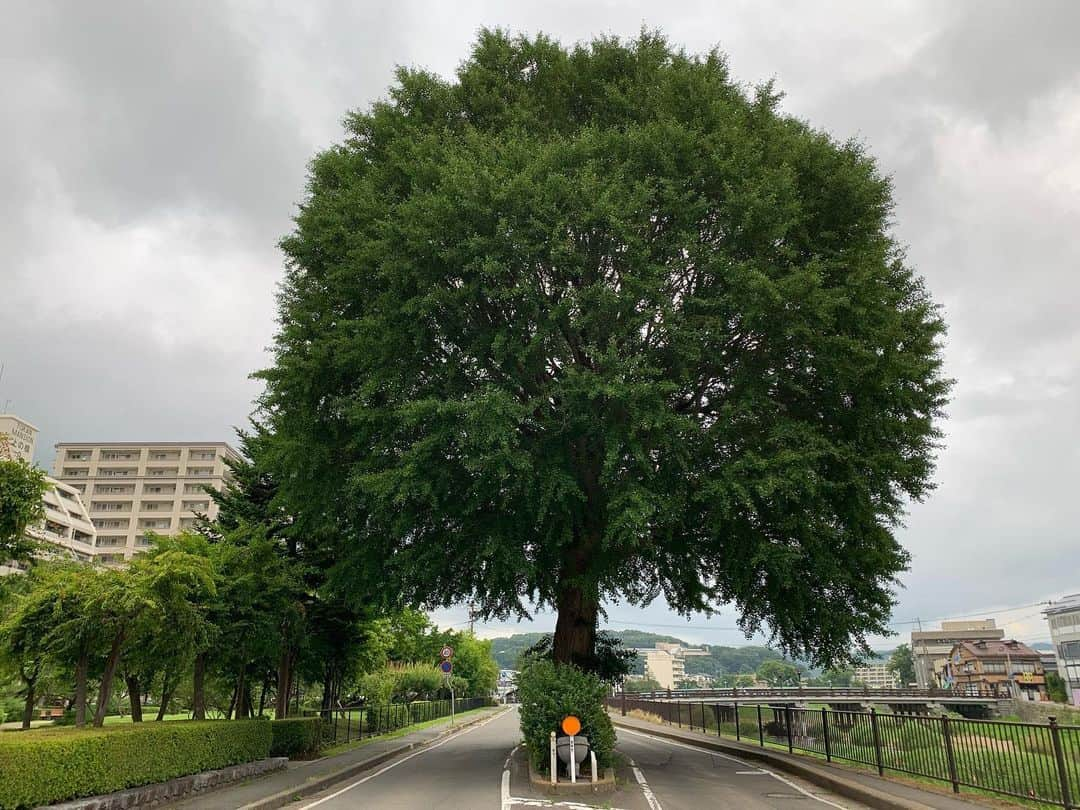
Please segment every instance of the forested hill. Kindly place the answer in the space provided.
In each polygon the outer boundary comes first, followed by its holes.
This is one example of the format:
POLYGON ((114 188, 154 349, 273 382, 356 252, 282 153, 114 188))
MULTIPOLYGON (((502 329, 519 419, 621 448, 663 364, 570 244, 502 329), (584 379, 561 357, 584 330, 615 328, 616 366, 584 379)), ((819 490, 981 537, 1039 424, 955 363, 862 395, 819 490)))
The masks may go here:
MULTIPOLYGON (((759 646, 728 647, 707 645, 709 657, 689 657, 686 662, 686 669, 689 674, 702 673, 714 677, 725 674, 745 674, 754 673, 763 661, 774 659, 783 659, 782 655, 774 650, 759 646)), ((515 668, 520 654, 547 634, 541 633, 523 633, 491 639, 493 655, 500 668, 515 668)), ((620 639, 626 648, 651 648, 658 642, 682 643, 688 646, 695 646, 673 636, 656 634, 632 629, 617 631, 611 631, 612 635, 620 639)), ((643 673, 643 660, 639 657, 634 672, 643 673)))

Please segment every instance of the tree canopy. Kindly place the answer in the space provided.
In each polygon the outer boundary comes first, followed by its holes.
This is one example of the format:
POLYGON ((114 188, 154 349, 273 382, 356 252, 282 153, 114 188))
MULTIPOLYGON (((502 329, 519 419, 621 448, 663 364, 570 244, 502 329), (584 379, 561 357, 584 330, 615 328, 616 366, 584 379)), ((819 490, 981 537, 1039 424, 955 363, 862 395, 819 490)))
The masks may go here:
POLYGON ((732 80, 722 54, 688 55, 647 31, 630 43, 605 37, 567 49, 543 35, 532 39, 485 30, 452 81, 422 70, 400 69, 388 99, 348 115, 346 139, 316 156, 293 232, 281 242, 288 262, 262 415, 274 439, 280 502, 297 520, 334 522, 334 577, 362 601, 381 591, 427 607, 475 599, 484 617, 526 613, 533 604, 558 610, 553 648, 556 661, 591 661, 599 612, 607 599, 642 604, 659 597, 686 614, 734 602, 746 633, 762 630, 787 654, 818 662, 838 661, 887 628, 896 577, 909 559, 892 534, 907 501, 927 494, 948 382, 941 375, 942 318, 890 233, 891 187, 860 143, 842 143, 779 111, 779 95, 768 85, 749 92, 732 80))
POLYGON ((903 687, 916 682, 916 673, 914 659, 910 646, 906 644, 900 644, 893 652, 886 665, 888 671, 895 673, 903 687))
POLYGON ((0 459, 0 563, 12 561, 28 561, 37 545, 26 534, 27 528, 45 517, 42 498, 46 489, 46 480, 43 472, 21 460, 0 459))

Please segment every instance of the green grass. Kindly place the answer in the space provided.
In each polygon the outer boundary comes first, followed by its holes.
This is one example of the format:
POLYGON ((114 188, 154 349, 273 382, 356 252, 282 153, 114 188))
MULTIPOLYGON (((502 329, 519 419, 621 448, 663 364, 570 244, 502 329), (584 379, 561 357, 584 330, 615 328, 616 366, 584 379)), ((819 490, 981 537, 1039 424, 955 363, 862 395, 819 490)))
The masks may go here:
MULTIPOLYGON (((1049 732, 1044 728, 953 719, 949 720, 957 773, 963 794, 1002 798, 1032 806, 1045 806, 1061 793, 1049 732), (1048 802, 1031 801, 1021 798, 1030 791, 1048 802)), ((950 791, 946 753, 940 724, 884 714, 878 718, 883 762, 887 775, 945 792, 950 791), (905 767, 920 773, 904 772, 905 767)), ((852 769, 876 772, 875 754, 869 722, 860 719, 852 729, 840 727, 829 712, 832 762, 852 769)), ((1062 730, 1061 737, 1073 792, 1080 790, 1080 731, 1062 730)), ((759 747, 756 706, 740 706, 738 715, 742 741, 759 747)), ((705 733, 736 739, 735 723, 729 706, 718 731, 715 716, 707 705, 704 717, 705 733)), ((799 749, 796 736, 794 753, 825 761, 824 751, 799 749)), ((766 731, 765 749, 787 752, 786 740, 770 740, 766 731)), ((694 705, 692 730, 702 732, 701 705, 694 705)), ((809 733, 815 737, 814 749, 821 745, 819 724, 814 723, 809 733)), ((682 728, 690 729, 688 706, 683 703, 682 728)), ((762 720, 766 725, 773 719, 773 710, 762 707, 762 720)), ((795 721, 817 720, 816 714, 795 721)))
MULTIPOLYGON (((374 741, 398 738, 413 732, 441 724, 449 724, 449 716, 443 717, 406 726, 387 733, 352 741, 348 743, 341 743, 332 747, 323 749, 320 753, 321 757, 335 756, 364 746, 374 741)), ((460 719, 474 716, 491 708, 492 707, 483 707, 455 714, 455 723, 460 719)))

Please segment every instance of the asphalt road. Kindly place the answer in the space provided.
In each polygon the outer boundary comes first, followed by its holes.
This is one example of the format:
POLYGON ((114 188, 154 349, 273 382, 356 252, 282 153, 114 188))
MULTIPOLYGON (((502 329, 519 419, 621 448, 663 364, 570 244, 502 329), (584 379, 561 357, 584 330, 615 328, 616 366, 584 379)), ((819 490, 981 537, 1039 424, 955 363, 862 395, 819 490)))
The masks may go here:
POLYGON ((626 783, 617 794, 547 800, 530 788, 521 766, 508 767, 510 753, 520 742, 517 713, 512 711, 390 762, 375 771, 291 806, 301 810, 355 810, 362 807, 392 810, 427 810, 431 808, 511 810, 541 806, 577 809, 593 806, 624 810, 702 810, 706 808, 774 808, 818 810, 861 807, 784 776, 770 773, 737 759, 619 729, 619 751, 634 764, 627 768, 626 783))

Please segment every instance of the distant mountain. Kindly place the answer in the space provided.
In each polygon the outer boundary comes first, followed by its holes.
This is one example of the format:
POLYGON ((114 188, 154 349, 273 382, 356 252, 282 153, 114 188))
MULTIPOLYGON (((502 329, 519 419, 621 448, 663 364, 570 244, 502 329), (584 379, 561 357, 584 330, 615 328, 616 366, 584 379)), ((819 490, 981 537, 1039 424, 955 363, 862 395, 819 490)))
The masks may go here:
MULTIPOLYGON (((629 648, 652 648, 658 642, 679 643, 689 647, 705 648, 710 655, 687 657, 686 670, 688 674, 704 674, 714 678, 726 674, 747 674, 755 672, 763 661, 784 658, 779 652, 762 646, 733 647, 690 644, 675 636, 658 634, 632 629, 608 632, 622 641, 623 646, 629 648)), ((534 632, 517 634, 491 639, 493 655, 500 668, 515 669, 521 654, 547 634, 534 632)), ((639 675, 644 673, 644 660, 639 655, 632 672, 639 675)))

